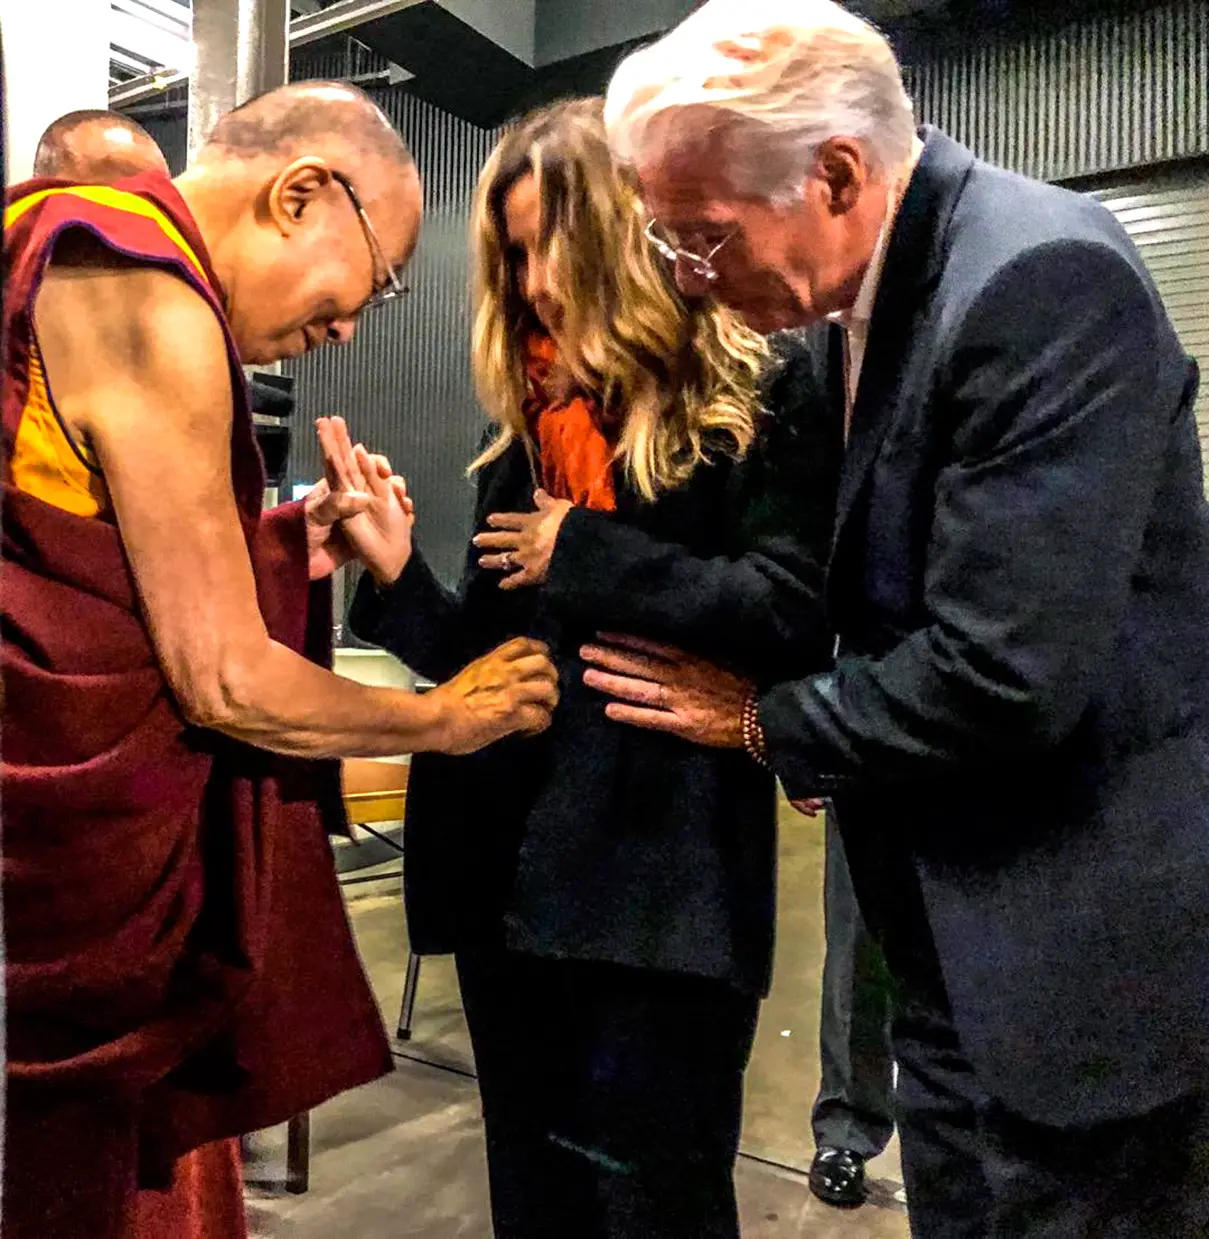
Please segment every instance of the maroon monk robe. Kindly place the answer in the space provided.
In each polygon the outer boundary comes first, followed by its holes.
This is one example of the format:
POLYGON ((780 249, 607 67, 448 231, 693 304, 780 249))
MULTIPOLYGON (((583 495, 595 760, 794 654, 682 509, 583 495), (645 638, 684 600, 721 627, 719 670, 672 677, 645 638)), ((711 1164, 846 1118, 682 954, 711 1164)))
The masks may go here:
MULTIPOLYGON (((235 398, 232 455, 235 488, 265 621, 273 638, 319 661, 330 661, 329 593, 308 583, 305 525, 299 504, 260 517, 264 480, 241 371, 202 239, 182 199, 166 178, 144 175, 111 190, 29 197, 47 186, 29 183, 10 192, 5 328, 2 636, 6 696, 3 744, 4 890, 8 980, 9 1092, 3 1216, 4 1239, 129 1239, 140 1188, 168 1186, 177 1157, 216 1140, 270 1125, 390 1070, 389 1047, 355 950, 333 870, 326 834, 344 828, 337 764, 284 759, 185 725, 157 663, 116 526, 110 519, 77 517, 14 488, 8 464, 27 388, 33 299, 57 236, 85 227, 118 251, 177 273, 207 299, 225 329, 235 398)), ((165 521, 190 519, 172 500, 173 478, 164 478, 165 521)))

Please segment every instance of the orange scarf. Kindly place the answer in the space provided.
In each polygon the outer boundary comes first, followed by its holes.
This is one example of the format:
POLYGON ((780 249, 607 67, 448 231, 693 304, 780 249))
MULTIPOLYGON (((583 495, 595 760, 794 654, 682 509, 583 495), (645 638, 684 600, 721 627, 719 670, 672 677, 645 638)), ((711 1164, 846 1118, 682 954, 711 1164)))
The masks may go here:
POLYGON ((600 410, 593 400, 579 393, 560 399, 552 392, 551 373, 558 359, 557 346, 549 336, 535 332, 527 342, 526 363, 529 391, 523 410, 538 450, 543 488, 554 498, 567 499, 579 506, 601 511, 612 511, 617 508, 613 477, 613 449, 602 427, 600 410))

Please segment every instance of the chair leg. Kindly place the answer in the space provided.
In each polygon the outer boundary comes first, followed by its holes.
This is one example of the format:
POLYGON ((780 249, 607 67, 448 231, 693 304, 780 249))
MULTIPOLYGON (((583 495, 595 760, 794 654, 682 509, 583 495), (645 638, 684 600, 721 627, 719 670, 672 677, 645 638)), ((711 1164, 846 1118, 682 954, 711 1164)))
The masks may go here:
POLYGON ((405 982, 397 1033, 398 1040, 409 1041, 412 1036, 412 1028, 417 992, 421 957, 409 950, 406 965, 405 982))
POLYGON ((309 1188, 310 1134, 310 1115, 309 1111, 296 1116, 289 1121, 287 1143, 287 1171, 286 1190, 292 1194, 304 1194, 309 1188))

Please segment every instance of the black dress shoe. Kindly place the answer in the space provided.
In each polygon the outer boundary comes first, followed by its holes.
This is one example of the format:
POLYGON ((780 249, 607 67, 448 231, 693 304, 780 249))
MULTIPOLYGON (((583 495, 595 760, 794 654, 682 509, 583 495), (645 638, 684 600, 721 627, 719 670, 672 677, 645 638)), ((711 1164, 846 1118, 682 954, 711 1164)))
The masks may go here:
POLYGON ((854 1152, 836 1147, 822 1146, 816 1151, 809 1174, 809 1186, 813 1194, 827 1204, 839 1207, 853 1208, 861 1205, 866 1201, 865 1167, 864 1159, 854 1152))

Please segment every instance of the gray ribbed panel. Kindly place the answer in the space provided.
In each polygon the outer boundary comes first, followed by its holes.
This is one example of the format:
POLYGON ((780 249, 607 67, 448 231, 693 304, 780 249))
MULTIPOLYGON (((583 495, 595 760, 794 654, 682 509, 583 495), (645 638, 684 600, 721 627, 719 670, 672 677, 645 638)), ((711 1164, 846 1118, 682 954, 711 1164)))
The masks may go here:
MULTIPOLYGON (((173 174, 178 175, 184 170, 187 160, 187 133, 186 114, 182 107, 175 111, 166 111, 159 114, 136 114, 135 118, 150 134, 162 150, 173 174)), ((187 91, 181 90, 178 96, 182 103, 187 97, 187 91)))
POLYGON ((1133 239, 1148 266, 1185 348, 1198 360, 1203 380, 1196 413, 1204 457, 1209 460, 1209 171, 1202 174, 1105 190, 1095 195, 1116 214, 1133 239))
POLYGON ((920 119, 935 124, 991 162, 1046 180, 1104 173, 1145 164, 1209 153, 1209 0, 1168 0, 1137 12, 1103 14, 1072 21, 1058 28, 1001 39, 991 38, 916 56, 908 77, 920 119))
POLYGON ((368 313, 349 347, 323 349, 285 367, 298 381, 298 410, 286 484, 312 481, 320 472, 320 459, 309 423, 318 415, 335 412, 348 418, 352 432, 374 450, 385 452, 407 479, 418 506, 418 537, 435 569, 448 580, 457 575, 464 555, 473 498, 472 486, 463 476, 486 424, 473 392, 469 364, 470 336, 468 239, 470 204, 478 174, 498 136, 450 116, 394 86, 373 92, 414 151, 425 182, 426 215, 420 243, 406 278, 413 292, 406 300, 368 313))
POLYGON ((291 55, 290 80, 343 80, 383 71, 387 66, 387 60, 354 38, 345 37, 297 50, 291 55))

